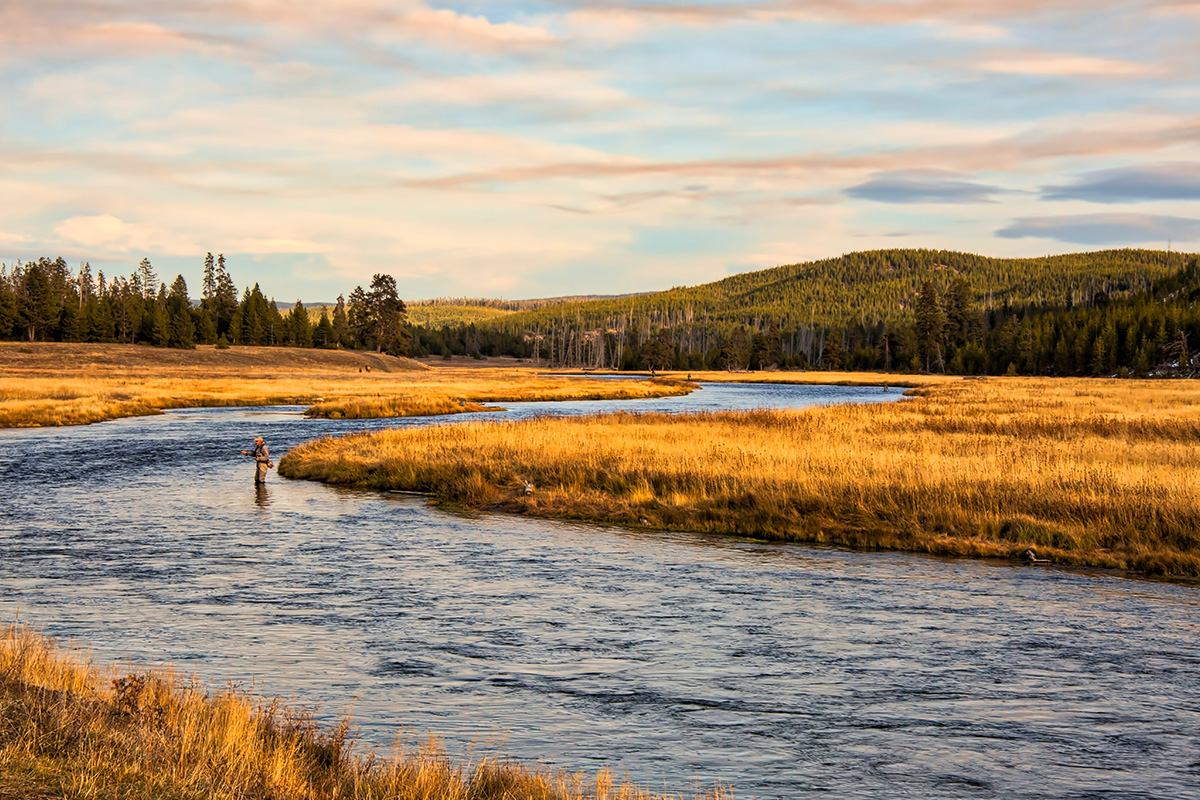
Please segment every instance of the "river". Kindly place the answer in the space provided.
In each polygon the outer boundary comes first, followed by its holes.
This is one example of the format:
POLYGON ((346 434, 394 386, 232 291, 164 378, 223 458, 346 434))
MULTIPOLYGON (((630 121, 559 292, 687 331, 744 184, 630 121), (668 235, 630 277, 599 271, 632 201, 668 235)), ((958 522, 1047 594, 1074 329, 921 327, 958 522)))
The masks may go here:
MULTIPOLYGON (((0 619, 19 617, 89 648, 98 659, 174 665, 216 686, 231 682, 336 716, 349 707, 366 739, 384 745, 400 730, 439 734, 453 753, 474 746, 577 770, 607 765, 652 788, 731 783, 738 798, 877 797, 948 798, 1200 798, 1200 589, 1091 572, 638 531, 491 515, 463 516, 431 509, 418 497, 347 490, 276 478, 256 492, 250 462, 237 454, 261 432, 276 454, 313 437, 383 426, 429 424, 430 420, 350 421, 306 420, 297 408, 190 410, 78 428, 0 431, 0 619)), ((528 404, 477 416, 506 417, 625 408, 656 410, 773 407, 894 400, 878 388, 710 385, 689 397, 615 403, 528 404)))

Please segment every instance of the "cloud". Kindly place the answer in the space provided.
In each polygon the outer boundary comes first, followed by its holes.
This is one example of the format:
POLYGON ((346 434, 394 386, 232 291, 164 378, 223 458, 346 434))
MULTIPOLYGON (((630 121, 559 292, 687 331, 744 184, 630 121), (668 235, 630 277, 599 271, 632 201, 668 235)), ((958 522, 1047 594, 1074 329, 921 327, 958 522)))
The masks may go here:
POLYGON ((1009 75, 1030 76, 1093 78, 1139 78, 1163 74, 1164 70, 1160 65, 1124 60, 1065 53, 1020 52, 1001 55, 983 61, 977 66, 980 71, 1009 75))
POLYGON ((557 41, 557 37, 543 27, 508 22, 495 24, 482 16, 473 16, 446 9, 419 7, 399 17, 396 21, 406 36, 432 36, 452 44, 495 46, 538 46, 551 44, 557 41))
POLYGON ((1146 243, 1164 244, 1170 240, 1181 242, 1200 241, 1200 220, 1179 217, 1126 213, 1111 213, 1018 218, 1006 227, 996 232, 997 236, 1010 239, 1025 238, 1044 238, 1074 244, 1089 245, 1128 245, 1146 243))
POLYGON ((506 166, 404 181, 403 185, 428 189, 457 189, 552 180, 680 176, 695 180, 709 180, 717 176, 768 179, 777 183, 840 171, 959 170, 964 171, 997 170, 1028 166, 1030 162, 1049 159, 1154 152, 1176 145, 1194 143, 1200 136, 1200 117, 1120 119, 1110 126, 1105 120, 1072 118, 1057 124, 1012 135, 960 144, 852 150, 846 153, 810 151, 757 158, 717 158, 682 161, 666 161, 614 156, 602 161, 588 160, 506 166))
POLYGON ((235 243, 234 250, 239 253, 254 254, 305 254, 322 252, 325 248, 320 244, 309 240, 281 238, 249 238, 235 243))
POLYGON ((900 171, 875 175, 870 180, 846 190, 845 194, 851 197, 885 203, 976 203, 993 202, 992 195, 1004 191, 997 187, 964 180, 960 174, 944 170, 929 169, 900 171))
POLYGON ((559 38, 543 26, 513 22, 493 22, 485 16, 432 7, 422 0, 309 0, 244 0, 240 2, 154 3, 141 0, 5 0, 0 6, 0 60, 39 52, 69 59, 109 57, 121 60, 178 52, 182 48, 218 47, 238 50, 246 60, 261 61, 264 53, 290 53, 298 42, 338 42, 365 57, 382 58, 390 44, 431 44, 468 52, 516 50, 555 44, 559 38))
POLYGON ((119 218, 108 214, 91 216, 76 216, 67 219, 54 228, 55 233, 64 239, 79 245, 127 251, 132 248, 146 244, 145 237, 138 227, 125 222, 119 218))
POLYGON ((67 243, 96 252, 101 251, 105 253, 156 252, 174 255, 197 252, 199 248, 191 239, 172 235, 147 225, 128 223, 112 214, 76 216, 65 219, 54 228, 54 233, 67 243))
POLYGON ((1108 169, 1087 173, 1071 184, 1046 186, 1042 187, 1042 198, 1048 200, 1079 200, 1098 203, 1118 203, 1130 201, 1200 200, 1200 162, 1159 164, 1150 166, 1108 169))
MULTIPOLYGON (((757 2, 712 2, 648 3, 612 2, 608 0, 560 0, 558 4, 572 9, 590 23, 606 20, 613 29, 629 33, 646 26, 688 25, 693 26, 717 26, 744 23, 770 23, 793 21, 875 26, 914 24, 951 24, 968 23, 975 26, 1011 19, 1021 19, 1059 13, 1077 13, 1079 6, 1075 0, 977 0, 971 3, 960 0, 910 0, 906 2, 880 2, 873 0, 761 0, 757 2)), ((1092 0, 1089 10, 1118 9, 1125 5, 1121 0, 1092 0)), ((1153 7, 1185 7, 1191 4, 1150 0, 1146 5, 1153 7)))
POLYGON ((594 70, 540 68, 515 72, 427 77, 369 93, 361 98, 363 102, 374 104, 399 104, 427 110, 441 106, 478 110, 489 107, 498 107, 505 111, 515 111, 552 119, 573 119, 597 113, 636 106, 639 101, 622 91, 604 84, 605 76, 594 70))

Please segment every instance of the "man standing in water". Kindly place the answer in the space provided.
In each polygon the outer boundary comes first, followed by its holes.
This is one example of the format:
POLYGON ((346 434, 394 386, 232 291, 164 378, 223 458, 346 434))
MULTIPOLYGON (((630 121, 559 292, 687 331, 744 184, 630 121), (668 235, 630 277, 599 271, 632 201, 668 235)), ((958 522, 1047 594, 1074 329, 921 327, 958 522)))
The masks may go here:
POLYGON ((252 455, 256 462, 256 466, 255 483, 259 484, 264 483, 269 468, 273 466, 270 460, 269 451, 262 437, 258 436, 255 440, 255 448, 253 452, 242 450, 241 453, 245 455, 252 455))

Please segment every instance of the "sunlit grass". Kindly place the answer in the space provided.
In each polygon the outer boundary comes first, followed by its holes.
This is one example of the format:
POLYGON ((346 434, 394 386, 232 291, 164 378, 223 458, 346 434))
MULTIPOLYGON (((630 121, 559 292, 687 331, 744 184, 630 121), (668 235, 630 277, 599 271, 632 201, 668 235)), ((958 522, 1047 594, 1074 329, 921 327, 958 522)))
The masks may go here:
MULTIPOLYGON (((149 798, 238 798, 242 800, 314 800, 318 798, 361 798, 375 800, 578 800, 651 800, 662 797, 628 784, 616 784, 607 769, 593 775, 563 772, 490 757, 467 761, 450 759, 434 738, 387 756, 365 748, 355 739, 348 720, 335 727, 321 727, 311 715, 233 690, 213 692, 170 671, 123 673, 112 667, 99 667, 60 648, 28 628, 13 624, 0 630, 0 797, 149 798)), ((719 789, 690 796, 720 800, 730 795, 719 789)))
POLYGON ((1060 563, 1131 569, 1150 574, 1200 576, 1200 475, 1194 454, 1200 441, 1200 382, 1014 379, 951 381, 913 391, 919 395, 895 404, 853 405, 798 411, 766 411, 679 416, 622 414, 397 430, 313 442, 292 450, 280 464, 281 475, 345 484, 429 492, 442 502, 554 517, 792 540, 965 555, 1013 557, 1029 546, 1060 563))
POLYGON ((12 345, 0 349, 4 369, 0 374, 0 428, 83 424, 124 417, 158 413, 162 409, 220 406, 310 405, 309 415, 339 418, 368 418, 445 414, 479 410, 485 403, 529 401, 648 398, 688 393, 690 388, 677 381, 619 381, 542 375, 529 369, 430 369, 418 363, 366 354, 275 348, 236 348, 230 351, 167 351, 144 347, 111 345, 40 345, 26 358, 12 345), (365 371, 372 361, 381 361, 394 371, 365 371))

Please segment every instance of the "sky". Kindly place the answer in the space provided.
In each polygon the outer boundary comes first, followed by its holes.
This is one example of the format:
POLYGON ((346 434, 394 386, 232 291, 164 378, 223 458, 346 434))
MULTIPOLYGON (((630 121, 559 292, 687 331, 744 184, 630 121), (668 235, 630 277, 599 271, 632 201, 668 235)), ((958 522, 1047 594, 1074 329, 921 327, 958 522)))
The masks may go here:
POLYGON ((796 0, 443 2, 419 0, 0 0, 0 262, 60 256, 112 274, 128 274, 146 256, 165 279, 182 273, 197 294, 205 252, 223 253, 238 286, 257 281, 277 301, 328 301, 383 271, 396 277, 403 297, 538 297, 647 291, 720 279, 734 273, 879 248, 923 247, 1016 257, 1130 246, 1200 251, 1200 0, 796 0))

